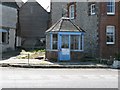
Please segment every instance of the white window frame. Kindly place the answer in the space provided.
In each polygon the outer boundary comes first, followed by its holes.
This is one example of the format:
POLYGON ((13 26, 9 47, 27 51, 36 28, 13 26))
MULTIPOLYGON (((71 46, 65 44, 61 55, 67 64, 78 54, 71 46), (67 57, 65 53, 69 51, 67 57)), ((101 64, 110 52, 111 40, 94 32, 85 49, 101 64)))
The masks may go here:
POLYGON ((106 40, 106 44, 115 44, 115 26, 107 26, 106 29, 106 37, 111 35, 112 37, 113 35, 113 42, 107 42, 107 38, 106 40))
POLYGON ((75 5, 73 4, 69 6, 69 17, 70 19, 74 19, 75 17, 75 5))
POLYGON ((95 7, 96 5, 95 4, 91 4, 91 10, 90 8, 91 12, 91 15, 95 15, 96 14, 95 10, 96 8, 95 7))
POLYGON ((75 49, 71 49, 73 48, 71 47, 70 49, 72 50, 81 50, 80 49, 80 42, 79 44, 80 40, 80 36, 78 35, 72 35, 70 36, 71 42, 74 42, 69 44, 73 44, 74 45, 76 42, 78 45, 78 47, 74 47, 73 47, 75 49), (78 39, 78 43, 77 40, 75 43, 75 39, 78 39), (79 38, 76 38, 77 37, 79 38), (74 40, 73 41, 73 39, 74 39, 74 40), (78 48, 76 49, 75 48, 78 48))
POLYGON ((77 35, 75 34, 72 36, 78 36, 78 42, 79 40, 78 45, 78 49, 71 49, 71 36, 73 35, 70 35, 70 50, 73 51, 84 51, 84 37, 81 33, 81 35, 77 35))
POLYGON ((52 50, 57 50, 58 48, 58 38, 58 34, 52 34, 51 37, 52 43, 51 48, 52 50), (55 42, 54 40, 53 35, 57 35, 57 40, 55 42), (57 43, 56 47, 57 45, 57 48, 55 49, 54 49, 53 45, 55 44, 53 43, 57 43))
POLYGON ((108 0, 107 5, 107 15, 115 15, 115 0, 108 0), (109 7, 111 11, 109 13, 108 11, 108 7, 109 7), (108 2, 112 4, 108 5, 108 2))

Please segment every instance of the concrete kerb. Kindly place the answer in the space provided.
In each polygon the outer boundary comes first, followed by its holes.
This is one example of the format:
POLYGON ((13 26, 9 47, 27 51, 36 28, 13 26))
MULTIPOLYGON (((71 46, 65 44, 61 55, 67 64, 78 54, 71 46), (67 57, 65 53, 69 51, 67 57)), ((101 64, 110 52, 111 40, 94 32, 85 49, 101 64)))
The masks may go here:
POLYGON ((29 63, 28 64, 27 59, 25 60, 24 58, 23 60, 21 59, 22 60, 16 59, 7 59, 9 60, 1 61, 0 63, 0 67, 12 67, 27 68, 111 68, 111 66, 99 64, 90 63, 90 62, 85 63, 81 62, 67 62, 69 63, 63 62, 52 62, 41 60, 34 59, 30 59, 29 63))
POLYGON ((30 64, 12 64, 2 63, 1 65, 0 63, 0 67, 13 67, 26 68, 92 68, 90 69, 96 68, 94 69, 99 68, 104 68, 102 69, 107 68, 111 68, 111 66, 103 65, 104 66, 92 65, 44 65, 30 64))

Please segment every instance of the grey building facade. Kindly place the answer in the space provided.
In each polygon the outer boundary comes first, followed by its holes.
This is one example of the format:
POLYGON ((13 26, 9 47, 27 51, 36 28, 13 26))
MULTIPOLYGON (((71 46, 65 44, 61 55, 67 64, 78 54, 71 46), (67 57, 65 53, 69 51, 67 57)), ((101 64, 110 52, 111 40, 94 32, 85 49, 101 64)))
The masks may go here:
POLYGON ((20 9, 19 13, 20 27, 20 32, 19 30, 21 37, 21 46, 24 48, 32 48, 30 49, 37 48, 44 48, 45 46, 45 32, 48 28, 49 20, 49 13, 36 1, 33 2, 32 0, 32 2, 28 0, 29 1, 25 3, 20 9))
POLYGON ((0 2, 0 53, 5 52, 12 50, 15 50, 16 42, 17 44, 16 40, 16 36, 17 38, 16 33, 17 28, 18 16, 18 11, 19 7, 18 6, 14 0, 11 0, 11 2, 7 1, 9 2, 0 2))

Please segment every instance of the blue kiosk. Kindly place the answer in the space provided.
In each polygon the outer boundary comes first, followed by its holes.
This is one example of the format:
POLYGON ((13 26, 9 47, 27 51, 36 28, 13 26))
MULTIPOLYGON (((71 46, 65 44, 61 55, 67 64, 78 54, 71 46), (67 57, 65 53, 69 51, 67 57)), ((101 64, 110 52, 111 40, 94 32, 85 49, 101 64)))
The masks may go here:
POLYGON ((79 27, 72 22, 71 19, 70 19, 66 17, 63 17, 59 20, 51 27, 46 31, 46 57, 48 60, 57 59, 59 61, 65 61, 76 60, 80 60, 81 57, 82 59, 82 54, 84 50, 84 30, 79 27))

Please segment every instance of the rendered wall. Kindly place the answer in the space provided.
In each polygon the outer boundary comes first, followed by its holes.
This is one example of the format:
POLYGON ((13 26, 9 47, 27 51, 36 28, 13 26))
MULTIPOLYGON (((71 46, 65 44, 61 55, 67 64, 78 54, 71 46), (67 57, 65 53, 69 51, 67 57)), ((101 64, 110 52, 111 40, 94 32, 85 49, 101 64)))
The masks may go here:
POLYGON ((9 36, 8 37, 9 41, 8 42, 10 43, 6 44, 2 44, 2 31, 0 34, 1 39, 0 40, 1 45, 0 46, 0 52, 4 52, 10 50, 14 50, 15 48, 15 36, 16 30, 17 16, 18 18, 17 13, 17 9, 11 7, 5 6, 0 4, 1 12, 3 13, 0 13, 0 21, 2 21, 2 24, 1 22, 0 24, 0 28, 4 28, 7 29, 9 34, 8 33, 9 36), (2 20, 1 19, 2 17, 2 20))

